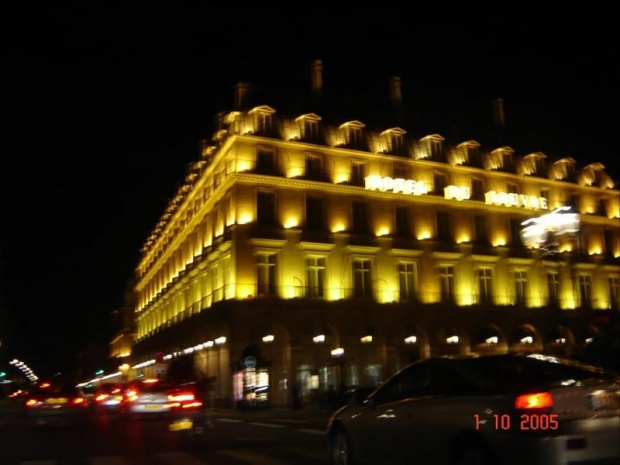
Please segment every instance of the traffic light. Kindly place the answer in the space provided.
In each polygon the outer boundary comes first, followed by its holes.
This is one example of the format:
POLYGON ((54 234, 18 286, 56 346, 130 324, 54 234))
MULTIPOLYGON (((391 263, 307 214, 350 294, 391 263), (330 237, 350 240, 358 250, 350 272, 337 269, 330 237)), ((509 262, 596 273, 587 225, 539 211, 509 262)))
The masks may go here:
POLYGON ((101 369, 97 371, 96 370, 95 375, 100 375, 104 374, 104 370, 101 369))
POLYGON ((6 372, 4 372, 0 371, 0 378, 4 377, 6 376, 6 372))

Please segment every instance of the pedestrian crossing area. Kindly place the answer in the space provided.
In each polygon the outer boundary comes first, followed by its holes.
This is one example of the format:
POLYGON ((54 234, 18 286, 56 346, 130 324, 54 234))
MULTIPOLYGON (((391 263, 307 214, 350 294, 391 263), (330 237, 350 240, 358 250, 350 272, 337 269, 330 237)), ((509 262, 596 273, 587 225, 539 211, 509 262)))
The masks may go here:
POLYGON ((307 465, 314 464, 321 465, 329 463, 329 458, 326 450, 319 450, 315 447, 305 446, 286 446, 286 447, 266 449, 223 449, 208 451, 177 451, 156 453, 133 457, 129 456, 115 456, 89 457, 81 459, 52 459, 30 460, 11 462, 3 462, 0 458, 0 465, 249 465, 307 465))

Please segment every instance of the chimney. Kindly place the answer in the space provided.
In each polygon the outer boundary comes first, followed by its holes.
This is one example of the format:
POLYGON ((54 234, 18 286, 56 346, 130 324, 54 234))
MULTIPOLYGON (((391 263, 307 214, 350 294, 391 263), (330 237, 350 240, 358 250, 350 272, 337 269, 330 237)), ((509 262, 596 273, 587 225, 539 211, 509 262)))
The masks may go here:
POLYGON ((234 87, 234 103, 233 101, 234 110, 241 110, 246 102, 247 95, 249 90, 248 84, 243 82, 238 82, 234 87))
POLYGON ((402 106, 402 101, 401 78, 398 76, 393 76, 390 79, 389 87, 390 85, 390 98, 392 105, 395 110, 400 110, 402 106))
POLYGON ((505 120, 503 100, 502 98, 496 98, 493 102, 493 120, 495 129, 499 132, 505 132, 505 120))
POLYGON ((311 64, 311 89, 314 96, 321 99, 323 86, 322 71, 322 60, 316 58, 311 64))

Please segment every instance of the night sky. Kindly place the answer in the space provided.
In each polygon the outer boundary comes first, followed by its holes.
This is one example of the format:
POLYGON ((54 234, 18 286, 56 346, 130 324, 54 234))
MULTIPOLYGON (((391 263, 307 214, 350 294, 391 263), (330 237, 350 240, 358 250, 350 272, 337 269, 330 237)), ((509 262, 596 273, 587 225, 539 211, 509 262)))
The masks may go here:
POLYGON ((508 132, 519 155, 541 150, 553 160, 571 155, 581 165, 597 161, 603 162, 614 179, 618 181, 619 35, 610 10, 543 11, 502 5, 502 11, 464 12, 441 8, 431 11, 405 11, 383 5, 381 11, 363 10, 355 3, 342 10, 306 3, 307 12, 291 7, 285 9, 214 7, 205 5, 183 9, 91 8, 37 9, 9 14, 3 86, 4 140, 1 162, 0 295, 0 365, 15 356, 24 360, 37 372, 44 374, 72 368, 80 351, 106 350, 111 312, 123 304, 124 292, 139 258, 139 251, 185 174, 188 163, 199 158, 199 140, 211 136, 215 113, 231 108, 233 84, 248 81, 258 89, 303 94, 309 87, 309 61, 323 59, 325 96, 337 96, 345 108, 358 111, 363 122, 370 101, 387 100, 387 80, 394 75, 402 76, 404 105, 427 127, 446 123, 465 140, 477 138, 475 127, 491 126, 491 99, 504 98, 508 132))

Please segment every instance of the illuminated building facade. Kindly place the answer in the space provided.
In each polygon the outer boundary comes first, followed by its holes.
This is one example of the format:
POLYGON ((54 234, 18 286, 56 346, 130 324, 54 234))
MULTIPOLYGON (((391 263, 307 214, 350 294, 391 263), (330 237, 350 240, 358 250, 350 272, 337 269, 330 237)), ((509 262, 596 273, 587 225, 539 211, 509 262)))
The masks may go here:
POLYGON ((216 396, 227 400, 247 398, 242 377, 251 374, 250 386, 262 374, 272 404, 288 404, 294 383, 304 400, 333 386, 376 385, 409 362, 431 355, 533 351, 573 355, 597 332, 597 324, 619 308, 619 193, 601 163, 580 167, 571 157, 552 162, 542 153, 518 155, 510 146, 486 147, 474 140, 448 142, 439 133, 413 137, 404 127, 385 127, 374 131, 358 120, 328 124, 316 113, 282 116, 268 104, 241 109, 220 115, 219 125, 146 243, 137 271, 135 318, 136 337, 132 358, 145 371, 158 351, 168 360, 176 354, 194 352, 197 368, 207 376, 217 376, 216 396), (526 249, 519 234, 522 222, 568 205, 582 217, 580 233, 563 237, 552 248, 526 249))

